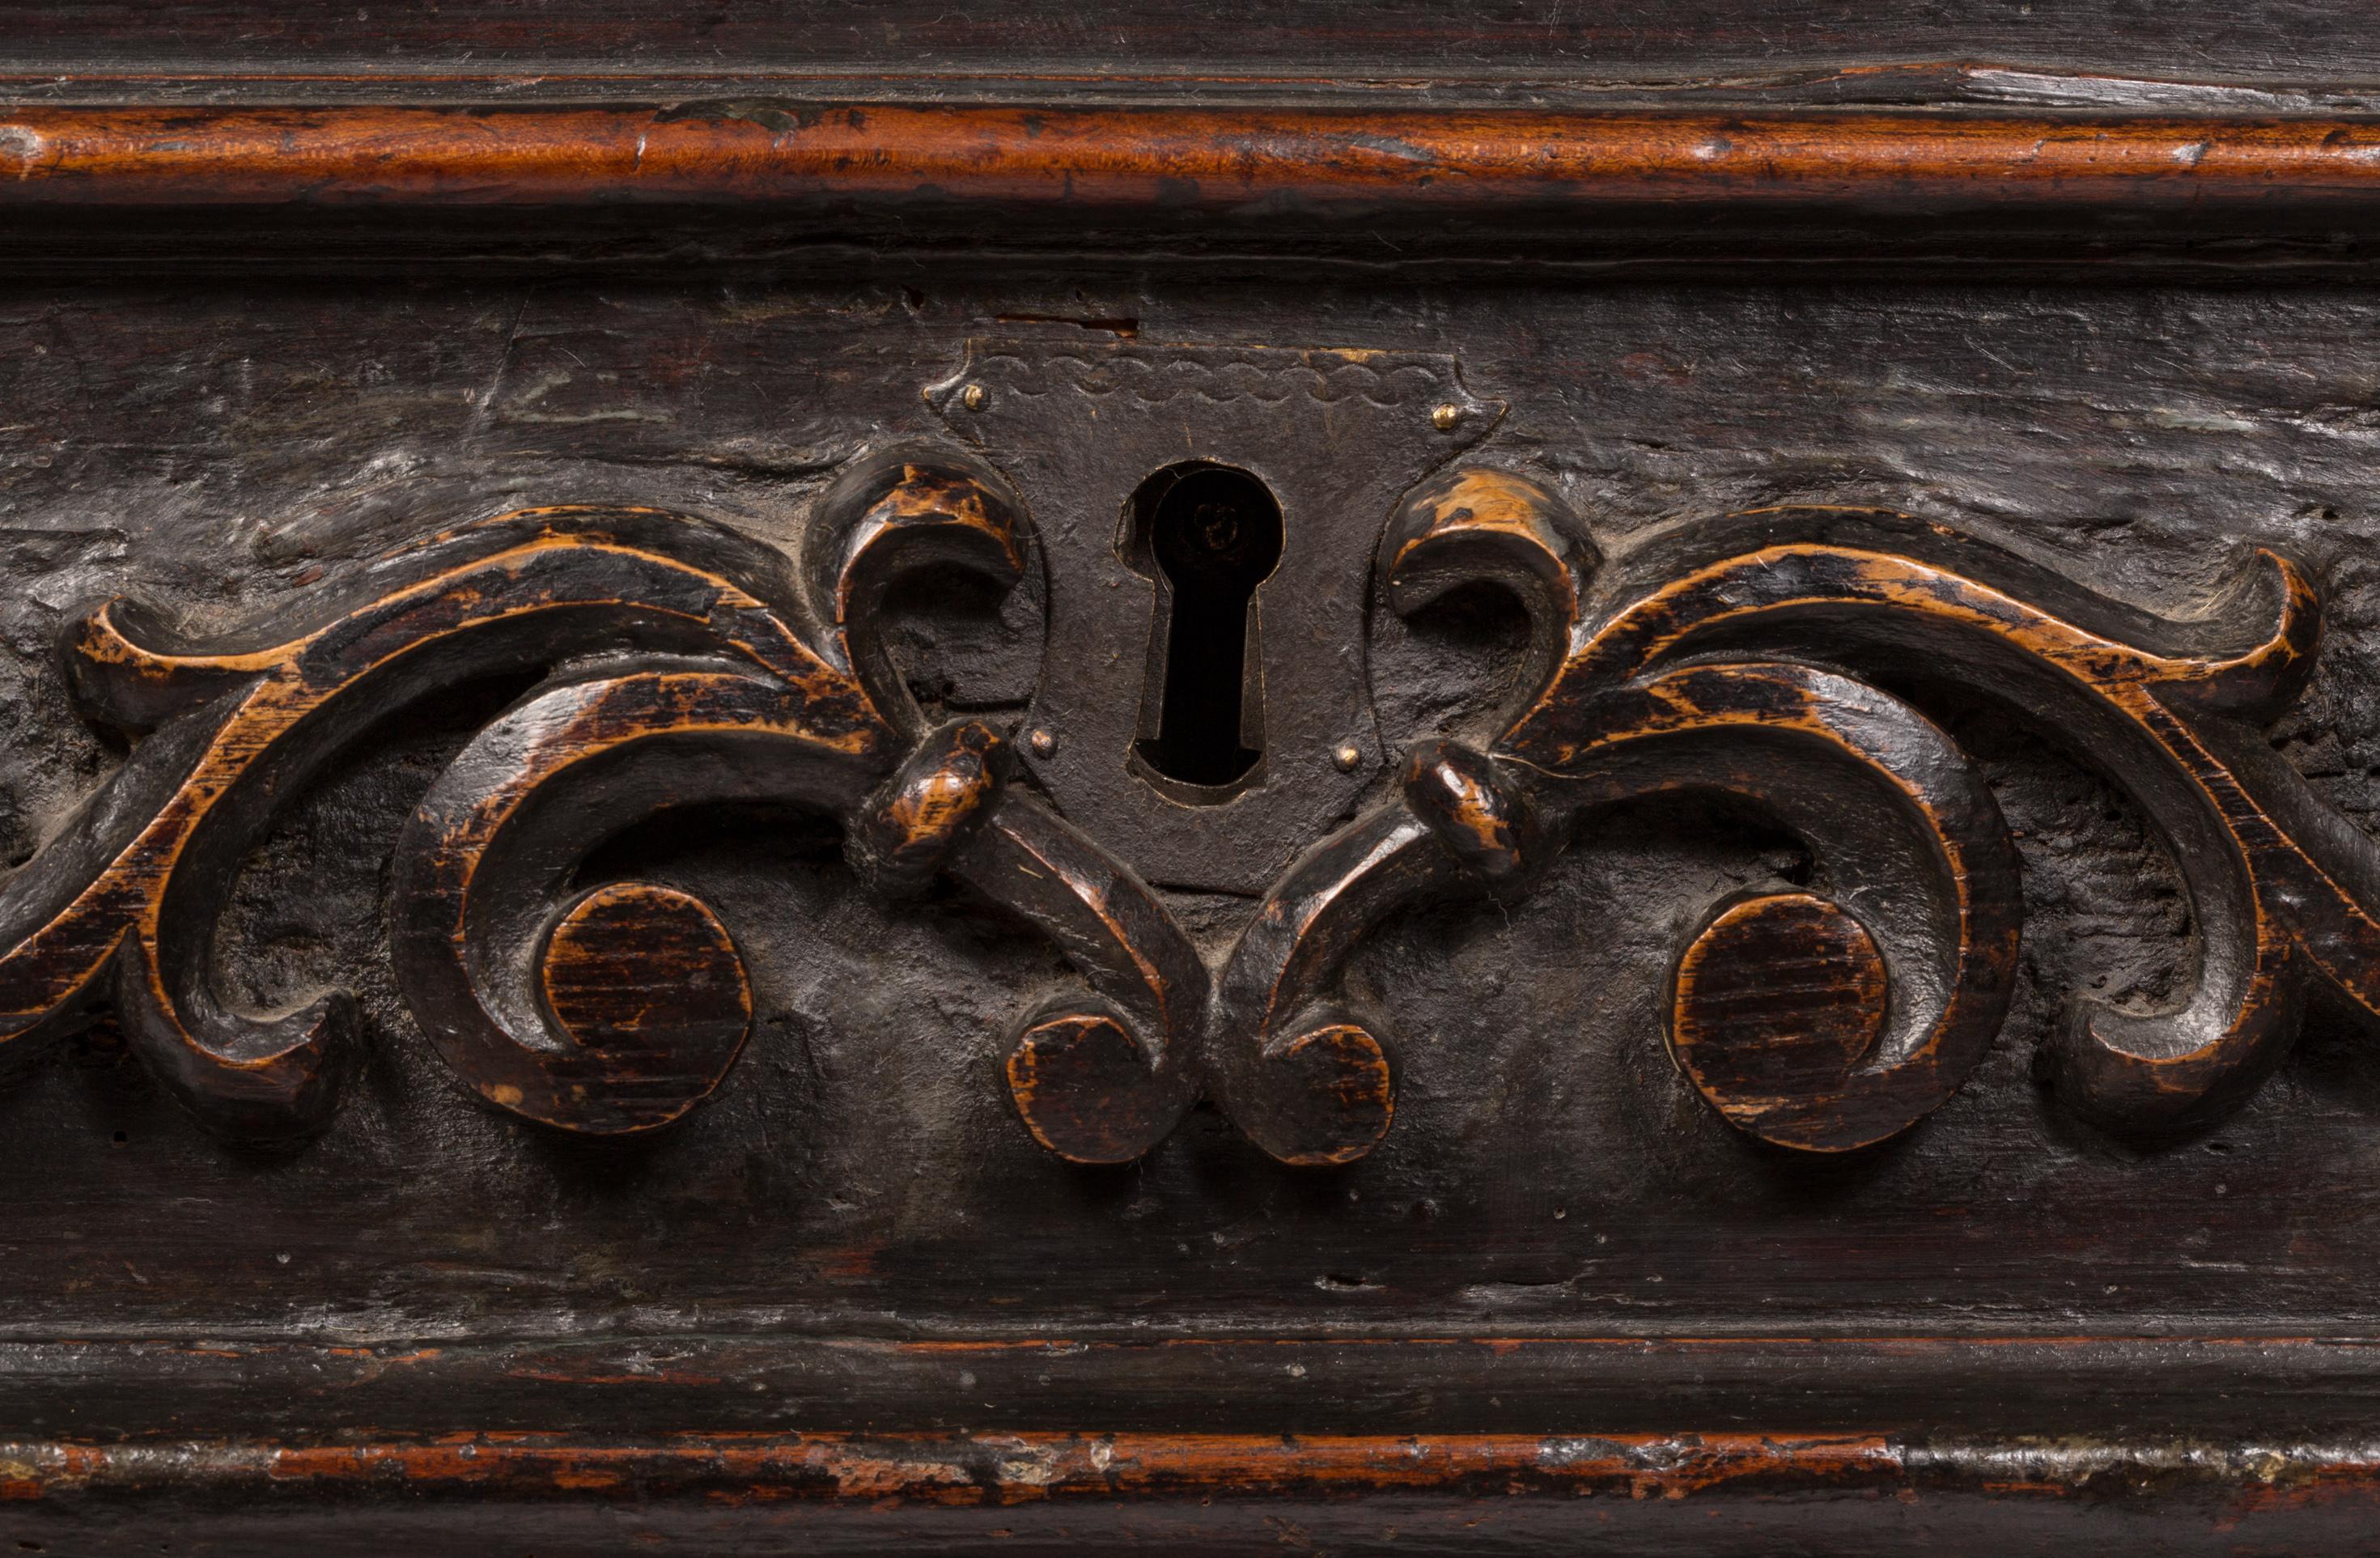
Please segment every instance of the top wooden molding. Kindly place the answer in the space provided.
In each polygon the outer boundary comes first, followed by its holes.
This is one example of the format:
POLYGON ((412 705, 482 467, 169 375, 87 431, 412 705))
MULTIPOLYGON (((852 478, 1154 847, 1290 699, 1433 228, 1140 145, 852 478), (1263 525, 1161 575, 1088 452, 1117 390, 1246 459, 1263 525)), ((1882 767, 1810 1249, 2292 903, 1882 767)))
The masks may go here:
POLYGON ((836 106, 741 100, 662 108, 16 108, 0 116, 0 176, 9 202, 65 205, 516 205, 924 199, 1084 208, 1230 211, 1394 204, 1459 213, 1552 205, 1778 202, 1913 208, 2136 201, 2259 202, 2380 198, 2380 122, 2338 118, 1948 116, 1930 112, 1770 114, 1301 109, 836 106))
MULTIPOLYGON (((1758 113, 1489 108, 856 104, 740 98, 652 106, 18 107, 0 111, 0 202, 48 213, 5 238, 13 252, 74 250, 89 233, 121 230, 120 212, 175 213, 189 226, 246 211, 273 220, 227 237, 235 248, 294 227, 317 233, 398 210, 485 231, 505 210, 532 207, 632 227, 662 210, 783 219, 780 242, 853 237, 914 245, 1255 252, 1335 246, 1372 262, 1654 260, 1770 263, 1781 258, 2031 257, 2364 264, 2380 215, 2380 121, 2360 116, 2246 117, 1803 109, 1758 113)), ((762 240, 740 225, 730 237, 749 249, 762 240)))

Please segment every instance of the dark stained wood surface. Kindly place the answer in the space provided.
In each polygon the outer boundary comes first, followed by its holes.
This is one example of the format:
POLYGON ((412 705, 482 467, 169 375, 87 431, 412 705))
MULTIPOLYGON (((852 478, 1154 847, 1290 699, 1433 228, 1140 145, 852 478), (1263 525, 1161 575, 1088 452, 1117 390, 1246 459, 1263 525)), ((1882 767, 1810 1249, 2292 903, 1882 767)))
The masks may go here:
POLYGON ((2313 7, 1949 6, 1915 20, 1807 5, 1508 15, 1303 0, 1227 28, 1170 13, 493 6, 325 18, 232 0, 190 11, 55 6, 10 48, 0 347, 0 904, 12 932, 0 1336, 0 1541, 49 1552, 2353 1552, 2380 1527, 2375 1050, 2380 318, 2362 274, 2379 59, 2359 18, 2313 7), (1148 418, 1179 450, 1296 493, 1290 472, 1412 462, 1360 506, 1359 610, 1297 617, 1361 670, 1363 717, 1277 700, 1328 799, 1261 868, 1146 838, 1053 779, 1079 753, 1041 693, 1113 639, 1140 693, 1150 603, 1102 607, 1053 669, 1043 649, 1099 558, 1135 578, 1118 492, 1069 493, 1099 434, 1013 400, 986 345, 1109 375, 1208 376, 1148 418), (1441 364, 1443 421, 1221 410, 1280 359, 1441 364), (1167 857, 1195 866, 1152 889, 1123 865, 1167 857))
POLYGON ((1443 91, 1447 83, 1494 82, 1533 93, 1689 88, 1729 98, 1796 83, 1855 101, 1929 100, 1954 94, 1962 76, 1984 96, 2063 91, 2084 100, 2229 87, 2284 98, 2380 84, 2380 48, 2355 10, 2305 0, 2152 6, 2114 0, 2026 4, 1977 0, 1881 8, 1853 0, 1698 0, 1652 6, 1448 6, 1430 0, 1294 0, 1223 15, 1157 0, 1127 0, 1091 11, 1055 0, 967 7, 899 0, 860 6, 808 0, 732 0, 692 9, 662 0, 443 0, 434 14, 417 7, 311 6, 303 0, 216 0, 163 9, 129 0, 60 0, 20 18, 9 53, 27 91, 60 92, 118 77, 164 92, 182 83, 252 94, 258 77, 374 91, 392 74, 461 79, 475 95, 594 91, 625 78, 677 75, 716 80, 810 71, 850 78, 927 73, 994 79, 1036 75, 1131 91, 1183 78, 1328 91, 1372 81, 1443 91))
MULTIPOLYGON (((455 1092, 382 971, 378 865, 432 778, 508 697, 502 687, 396 719, 306 792, 234 880, 221 944, 228 989, 270 1004, 334 981, 359 987, 361 1070, 327 1132, 301 1153, 258 1158, 216 1146, 100 1032, 0 1099, 16 1141, 9 1426, 16 1434, 429 1432, 601 1420, 617 1430, 1636 1432, 2338 1433, 2368 1420, 2369 1235, 2367 1029, 2317 1002, 2298 1051, 2219 1127, 2142 1143, 2075 1124, 2027 1073, 2068 992, 2167 1000, 2193 956, 2180 881, 2138 811, 2019 704, 1926 701, 1981 764, 2024 861, 2027 932, 2008 1027, 1957 1096, 1896 1146, 1816 1170, 1748 1148, 1670 1069, 1658 1034, 1674 932, 1660 905, 1793 886, 1794 858, 1751 821, 1692 805, 1641 807, 1577 843, 1528 899, 1426 910, 1385 924, 1353 974, 1393 1020, 1402 1060, 1394 1126, 1363 1162, 1321 1176, 1279 1167, 1208 1114, 1129 1172, 1069 1169, 1017 1127, 1002 1075, 1004 1026, 1062 971, 1040 943, 946 894, 880 908, 856 888, 830 830, 774 812, 693 813, 622 840, 602 868, 698 897, 732 930, 754 984, 751 1052, 685 1129, 626 1149, 570 1150, 455 1092)), ((925 262, 843 289, 735 285, 284 286, 267 302, 231 282, 52 285, 13 302, 8 492, 19 738, 6 757, 22 853, 116 761, 75 719, 48 647, 86 602, 123 590, 212 633, 348 597, 383 551, 534 497, 666 504, 785 545, 859 450, 940 425, 919 397, 1001 314, 1133 319, 1142 339, 1251 336, 1434 343, 1511 409, 1484 458, 1544 471, 1609 555, 1682 518, 1787 497, 1912 509, 2165 614, 2206 604, 2249 542, 2295 555, 2325 584, 2327 633, 2308 694, 2275 734, 2327 802, 2373 825, 2368 461, 2360 291, 1901 286, 1330 290, 953 274, 925 262)), ((1502 707, 1495 673, 1525 645, 1499 613, 1455 605, 1415 620, 1376 613, 1370 651, 1390 746, 1502 707)), ((1023 706, 1036 616, 931 598, 890 640, 908 676, 951 714, 1023 706)))

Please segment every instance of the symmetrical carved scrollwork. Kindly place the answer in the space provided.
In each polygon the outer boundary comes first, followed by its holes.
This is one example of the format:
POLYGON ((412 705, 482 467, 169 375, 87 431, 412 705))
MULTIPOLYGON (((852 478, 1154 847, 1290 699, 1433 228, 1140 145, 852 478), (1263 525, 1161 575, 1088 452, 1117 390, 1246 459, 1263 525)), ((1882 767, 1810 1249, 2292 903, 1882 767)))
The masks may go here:
POLYGON ((950 876, 1049 935, 1083 978, 1079 993, 1020 1016, 1004 1074, 1026 1126, 1045 1148, 1077 1162, 1129 1162, 1209 1095, 1269 1153, 1292 1163, 1345 1162, 1371 1150, 1393 1117, 1389 1034, 1343 988, 1348 955, 1385 916, 1436 894, 1524 895, 1593 813, 1644 795, 1700 789, 1752 801, 1808 846, 1812 882, 1712 904, 1673 962, 1667 1045, 1683 1077, 1728 1121, 1784 1148, 1840 1152, 1890 1138, 1946 1102, 1974 1068, 2007 1016, 2022 919, 2010 831, 1973 762, 1906 695, 1914 682, 2012 701, 2122 784, 2160 832, 2181 870, 2201 946, 2190 993, 2155 1015, 2080 1002, 2044 1063, 2070 1105, 2112 1126, 2173 1128, 2238 1103, 2288 1043, 2305 980, 2318 976, 2380 1013, 2380 847, 2326 807, 2258 735, 2310 674, 2320 615, 2308 577, 2270 553, 2204 617, 2168 621, 2096 596, 1996 548, 1890 513, 1787 507, 1679 528, 1607 558, 1555 494, 1518 474, 1474 467, 1415 489, 1393 517, 1377 560, 1380 600, 1409 615, 1461 586, 1488 582, 1518 595, 1534 625, 1519 697, 1488 730, 1435 736, 1410 751, 1386 800, 1311 846, 1257 904, 1233 946, 1211 963, 1151 887, 1025 785, 990 724, 929 721, 880 639, 886 592, 909 569, 956 566, 1013 585, 1032 555, 1024 516, 1002 481, 966 457, 911 447, 863 461, 830 492, 794 566, 761 543, 682 516, 615 507, 533 509, 468 527, 384 560, 301 626, 259 642, 191 647, 122 602, 91 612, 67 645, 75 694, 93 718, 141 736, 131 760, 0 894, 0 1047, 22 1051, 112 1003, 138 1053, 203 1122, 242 1138, 302 1137, 326 1120, 354 1041, 352 1001, 335 991, 278 1014, 237 1009, 212 978, 215 899, 283 803, 393 707, 478 676, 528 671, 544 679, 468 740, 404 827, 392 865, 388 925, 395 980, 429 1040, 465 1083, 495 1107, 581 1134, 632 1134, 675 1121, 714 1091, 746 1043, 753 1001, 733 931, 687 893, 650 882, 580 881, 596 846, 663 806, 786 799, 837 817, 852 870, 886 897, 950 876))

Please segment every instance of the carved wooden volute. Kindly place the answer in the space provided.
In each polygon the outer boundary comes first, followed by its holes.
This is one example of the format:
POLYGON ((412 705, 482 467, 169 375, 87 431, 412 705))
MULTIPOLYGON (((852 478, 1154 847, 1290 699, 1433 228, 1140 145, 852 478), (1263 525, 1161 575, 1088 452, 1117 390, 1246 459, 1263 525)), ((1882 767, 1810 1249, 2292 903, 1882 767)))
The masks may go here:
POLYGON ((1421 0, 1018 0, 120 5, 48 0, 11 14, 0 140, 0 1553, 1531 1555, 2352 1554, 2380 1541, 2380 30, 2360 8, 2265 0, 1432 6, 1421 0))

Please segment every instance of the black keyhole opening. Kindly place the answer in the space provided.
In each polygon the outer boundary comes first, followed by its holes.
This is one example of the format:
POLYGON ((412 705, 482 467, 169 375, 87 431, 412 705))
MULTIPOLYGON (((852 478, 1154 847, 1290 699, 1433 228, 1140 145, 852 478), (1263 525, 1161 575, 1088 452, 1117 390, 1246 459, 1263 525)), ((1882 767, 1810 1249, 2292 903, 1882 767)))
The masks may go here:
POLYGON ((1284 528, 1279 501, 1257 477, 1236 468, 1196 462, 1161 469, 1142 483, 1132 503, 1135 549, 1165 580, 1161 663, 1152 661, 1151 673, 1162 677, 1158 698, 1144 700, 1143 736, 1135 748, 1144 764, 1164 778, 1198 788, 1232 785, 1248 775, 1262 757, 1261 683, 1249 676, 1249 658, 1258 639, 1254 594, 1281 561, 1284 528), (1153 702, 1155 734, 1147 733, 1153 702))

